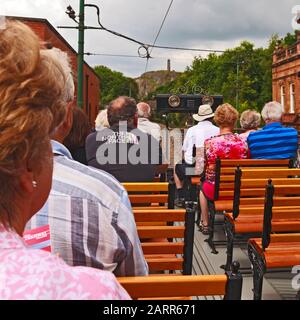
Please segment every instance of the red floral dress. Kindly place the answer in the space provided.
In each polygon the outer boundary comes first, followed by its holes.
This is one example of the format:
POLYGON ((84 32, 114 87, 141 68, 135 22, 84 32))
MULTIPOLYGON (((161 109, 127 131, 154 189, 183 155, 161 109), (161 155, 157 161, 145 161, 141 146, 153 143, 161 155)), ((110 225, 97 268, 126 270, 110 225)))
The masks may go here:
POLYGON ((202 189, 207 198, 213 201, 214 195, 215 173, 215 164, 217 158, 224 159, 242 159, 247 158, 248 150, 248 146, 245 140, 237 134, 229 133, 227 134, 219 135, 206 140, 205 143, 205 163, 206 167, 205 172, 205 180, 202 189))

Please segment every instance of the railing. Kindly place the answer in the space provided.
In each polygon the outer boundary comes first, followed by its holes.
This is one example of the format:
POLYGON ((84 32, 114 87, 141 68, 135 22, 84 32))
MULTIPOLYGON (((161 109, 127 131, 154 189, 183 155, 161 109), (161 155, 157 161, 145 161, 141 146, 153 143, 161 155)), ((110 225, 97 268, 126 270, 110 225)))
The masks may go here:
POLYGON ((282 60, 286 58, 286 50, 280 50, 282 51, 278 51, 276 54, 277 61, 282 60))
POLYGON ((297 54, 297 45, 294 45, 288 48, 288 55, 293 55, 297 54))
POLYGON ((285 59, 289 57, 297 54, 298 52, 298 48, 297 44, 291 46, 286 49, 279 49, 276 53, 276 61, 284 60, 285 59))

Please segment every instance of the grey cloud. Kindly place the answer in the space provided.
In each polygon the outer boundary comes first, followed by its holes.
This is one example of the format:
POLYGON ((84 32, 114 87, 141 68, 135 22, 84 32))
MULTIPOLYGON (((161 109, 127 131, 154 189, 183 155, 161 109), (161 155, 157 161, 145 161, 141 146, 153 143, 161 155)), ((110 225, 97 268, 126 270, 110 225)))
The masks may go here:
MULTIPOLYGON (((223 49, 238 45, 241 40, 250 40, 257 45, 265 45, 272 34, 277 33, 283 35, 288 32, 293 32, 291 25, 292 16, 291 11, 292 7, 298 4, 296 0, 251 0, 174 0, 173 5, 157 42, 158 44, 185 47, 223 49)), ((170 0, 102 0, 100 1, 85 1, 99 4, 101 11, 101 20, 104 26, 147 43, 153 42, 170 0)), ((48 19, 55 27, 59 25, 75 25, 64 12, 67 5, 71 4, 78 14, 79 0, 8 0, 1 0, 0 14, 32 16, 48 19)), ((101 31, 87 30, 86 35, 86 52, 125 54, 137 54, 138 45, 132 43, 101 31)), ((95 56, 85 58, 91 65, 104 64, 129 76, 138 76, 144 72, 146 61, 141 59, 95 56)), ((186 54, 182 52, 154 49, 153 56, 157 58, 150 61, 148 70, 166 69, 166 58, 171 58, 173 68, 182 72, 191 62, 194 54, 186 54)), ((76 50, 77 47, 77 30, 58 30, 76 50)), ((97 21, 95 11, 87 7, 86 14, 86 24, 97 26, 97 21)))

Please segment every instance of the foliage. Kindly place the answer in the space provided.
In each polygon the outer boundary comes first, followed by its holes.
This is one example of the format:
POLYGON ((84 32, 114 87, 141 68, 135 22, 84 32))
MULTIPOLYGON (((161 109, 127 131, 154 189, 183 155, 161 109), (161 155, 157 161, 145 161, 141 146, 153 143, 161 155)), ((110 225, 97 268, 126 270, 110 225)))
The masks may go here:
MULTIPOLYGON (((260 111, 265 103, 272 99, 272 54, 278 40, 278 36, 274 35, 270 40, 267 48, 254 48, 254 44, 244 40, 238 47, 227 50, 221 54, 210 54, 205 58, 200 56, 195 58, 193 62, 179 78, 159 88, 148 97, 154 97, 157 93, 200 93, 210 95, 223 95, 225 101, 233 105, 241 112, 250 108, 260 111)), ((172 114, 170 119, 176 124, 181 119, 172 114)), ((183 118, 180 125, 183 125, 183 118)))
POLYGON ((296 42, 297 38, 297 31, 295 31, 294 34, 288 33, 287 34, 281 41, 284 46, 288 46, 292 45, 296 42))
POLYGON ((101 80, 100 83, 100 87, 101 99, 100 103, 102 109, 106 105, 111 101, 119 96, 123 95, 130 96, 136 99, 138 95, 138 87, 135 81, 131 78, 125 77, 121 72, 114 71, 109 68, 101 65, 94 68, 101 80))

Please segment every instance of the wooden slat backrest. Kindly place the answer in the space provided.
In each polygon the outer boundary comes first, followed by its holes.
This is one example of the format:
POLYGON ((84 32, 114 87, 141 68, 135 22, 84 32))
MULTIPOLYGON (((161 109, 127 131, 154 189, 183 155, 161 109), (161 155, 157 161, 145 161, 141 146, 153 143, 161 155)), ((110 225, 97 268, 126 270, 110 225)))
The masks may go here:
POLYGON ((136 204, 151 203, 167 203, 168 201, 168 195, 166 194, 150 194, 146 195, 142 194, 133 194, 135 195, 129 194, 129 199, 132 205, 136 204))
MULTIPOLYGON (((279 168, 267 169, 258 168, 246 169, 237 167, 235 175, 235 183, 233 195, 233 216, 235 220, 238 216, 242 205, 264 204, 261 198, 264 198, 266 187, 270 178, 278 179, 278 186, 282 193, 277 193, 280 197, 276 200, 278 205, 280 206, 284 205, 284 201, 288 201, 288 205, 297 205, 295 200, 285 199, 289 194, 290 189, 284 188, 282 183, 288 184, 291 180, 291 188, 297 188, 297 185, 300 178, 294 178, 300 176, 300 169, 279 168)), ((220 195, 230 197, 232 193, 229 189, 224 191, 220 191, 220 195)))
POLYGON ((179 296, 202 296, 225 295, 227 280, 227 275, 192 275, 190 276, 168 276, 170 277, 163 276, 125 277, 119 278, 117 279, 133 299, 144 298, 166 297, 179 296))
MULTIPOLYGON (((256 215, 261 214, 262 216, 264 212, 264 208, 262 204, 261 206, 257 206, 249 207, 245 206, 240 208, 240 215, 256 215)), ((279 214, 287 212, 289 213, 298 212, 299 209, 300 211, 300 203, 299 206, 285 206, 273 207, 273 214, 279 214)))
POLYGON ((140 239, 163 238, 183 238, 185 229, 184 226, 137 226, 138 236, 139 234, 140 239))
POLYGON ((290 241, 291 242, 300 242, 300 233, 293 233, 289 234, 273 234, 270 236, 271 240, 273 243, 280 242, 290 241))
MULTIPOLYGON (((255 179, 243 178, 242 176, 241 183, 241 188, 265 188, 266 184, 267 184, 268 178, 260 179, 255 179)), ((234 177, 228 176, 225 180, 226 183, 220 183, 220 190, 219 192, 227 190, 234 190, 234 177)), ((274 178, 276 179, 272 179, 276 185, 284 185, 286 181, 287 178, 274 178)), ((300 178, 296 178, 290 177, 288 178, 292 181, 289 181, 289 184, 293 184, 296 185, 300 182, 300 178)))
MULTIPOLYGON (((277 196, 300 195, 300 188, 299 179, 296 180, 298 181, 293 181, 290 185, 288 180, 294 180, 292 179, 285 179, 285 181, 283 185, 277 185, 275 188, 275 196, 277 196)), ((240 190, 240 197, 263 197, 265 194, 265 188, 267 181, 264 181, 264 183, 258 184, 256 189, 254 183, 251 189, 247 185, 247 188, 243 188, 243 183, 240 190)), ((235 191, 231 190, 227 190, 225 191, 220 191, 220 197, 233 197, 235 191)))
POLYGON ((267 166, 274 167, 274 166, 279 167, 289 167, 290 165, 290 160, 288 159, 279 160, 263 159, 221 159, 221 166, 224 167, 238 167, 236 166, 245 167, 258 167, 262 166, 267 167, 267 166))
POLYGON ((168 192, 168 185, 170 185, 166 182, 149 182, 147 183, 123 183, 123 185, 127 191, 128 192, 168 192))
POLYGON ((183 254, 184 244, 184 242, 143 242, 142 245, 143 252, 145 255, 162 254, 183 254))
POLYGON ((157 210, 147 209, 141 210, 137 208, 133 209, 134 216, 136 221, 138 234, 141 241, 144 254, 150 270, 155 272, 165 270, 179 270, 186 274, 191 274, 192 268, 193 249, 194 237, 195 208, 193 202, 187 202, 187 206, 186 210, 178 209, 155 209, 157 210))
POLYGON ((231 188, 234 181, 235 170, 238 166, 244 169, 252 169, 256 170, 259 168, 263 168, 269 170, 274 170, 274 167, 279 168, 287 168, 291 167, 292 163, 289 159, 279 160, 250 159, 239 159, 235 160, 229 159, 217 159, 216 164, 215 192, 215 200, 219 199, 219 191, 223 190, 227 190, 231 188))
MULTIPOLYGON (((274 200, 274 206, 298 206, 300 202, 300 197, 275 197, 274 200)), ((255 197, 253 198, 241 198, 240 201, 240 210, 243 206, 250 207, 248 206, 252 206, 254 207, 259 205, 263 206, 265 199, 264 197, 257 198, 255 197)))
MULTIPOLYGON (((242 168, 243 172, 246 174, 242 177, 245 178, 249 178, 247 179, 256 178, 270 178, 267 176, 271 174, 270 173, 274 172, 275 168, 267 167, 269 168, 256 167, 258 168, 250 168, 246 167, 248 168, 242 168), (258 174, 253 174, 254 172, 258 172, 258 174), (262 172, 265 172, 265 174, 261 175, 262 172)), ((230 168, 230 173, 226 174, 222 174, 220 177, 220 191, 222 188, 222 184, 226 185, 231 182, 234 182, 234 177, 236 168, 230 168)), ((280 171, 279 176, 280 174, 279 178, 285 177, 289 175, 293 175, 293 173, 298 173, 299 175, 299 171, 289 171, 291 172, 286 171, 286 174, 284 170, 293 170, 291 169, 287 169, 279 167, 278 168, 280 171)), ((298 170, 300 169, 295 169, 298 170)))
POLYGON ((272 231, 283 232, 300 232, 300 210, 298 209, 289 211, 284 215, 278 209, 278 207, 283 206, 285 207, 290 206, 299 206, 300 202, 300 185, 289 185, 287 184, 290 179, 287 179, 286 185, 275 185, 274 187, 272 180, 270 179, 266 187, 266 191, 264 209, 263 229, 262 236, 262 249, 264 250, 268 247, 272 240, 271 235, 272 231), (283 218, 284 216, 283 220, 279 220, 283 218))
POLYGON ((123 185, 128 193, 131 204, 134 207, 138 207, 144 204, 144 206, 162 206, 166 205, 170 208, 174 208, 175 194, 175 190, 176 190, 174 182, 144 182, 130 183, 124 182, 123 185))
MULTIPOLYGON (((265 188, 268 181, 268 178, 260 179, 249 179, 241 177, 241 189, 254 188, 265 188)), ((272 178, 273 184, 276 185, 283 185, 287 183, 287 180, 289 185, 300 185, 300 178, 272 178)))
POLYGON ((276 168, 276 171, 274 168, 264 169, 260 168, 248 169, 243 169, 242 167, 242 178, 254 179, 255 178, 260 179, 264 178, 268 179, 269 178, 273 178, 271 179, 277 178, 296 177, 300 177, 300 169, 292 169, 276 168))
POLYGON ((183 222, 185 221, 185 217, 186 211, 182 209, 160 209, 159 211, 159 208, 154 210, 139 210, 138 208, 134 208, 133 211, 136 223, 137 222, 183 222))
POLYGON ((298 206, 300 203, 300 196, 296 196, 298 197, 274 197, 273 201, 273 205, 276 206, 298 206))
POLYGON ((300 186, 299 182, 297 185, 292 184, 289 184, 289 180, 293 180, 291 179, 286 179, 286 183, 283 185, 275 185, 272 179, 272 182, 274 186, 274 195, 275 197, 280 196, 296 196, 296 195, 300 196, 300 186))

